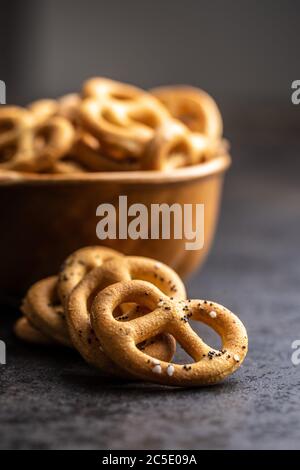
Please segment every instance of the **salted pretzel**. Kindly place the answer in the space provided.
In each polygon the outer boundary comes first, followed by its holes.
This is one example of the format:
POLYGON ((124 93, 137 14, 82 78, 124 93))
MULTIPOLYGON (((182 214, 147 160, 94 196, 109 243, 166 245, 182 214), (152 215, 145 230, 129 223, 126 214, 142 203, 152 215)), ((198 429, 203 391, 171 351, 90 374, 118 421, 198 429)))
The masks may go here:
MULTIPOLYGON (((170 268, 164 264, 149 258, 130 256, 119 259, 114 258, 88 273, 83 279, 70 293, 66 309, 68 325, 73 344, 87 362, 97 367, 106 373, 121 374, 120 368, 116 366, 102 349, 100 344, 91 327, 90 320, 90 307, 93 297, 104 288, 109 285, 134 279, 148 280, 160 288, 165 294, 178 299, 186 298, 185 287, 177 274, 170 268)), ((163 336, 158 337, 154 335, 143 345, 138 346, 156 358, 166 358, 163 360, 170 360, 174 353, 174 344, 172 338, 163 336)), ((144 314, 145 310, 133 305, 129 305, 121 316, 116 317, 118 322, 130 320, 144 314)))
POLYGON ((28 321, 27 317, 23 316, 16 321, 14 325, 14 332, 17 337, 23 341, 33 344, 42 345, 51 345, 56 343, 48 337, 42 333, 28 321))
POLYGON ((116 158, 121 158, 129 155, 139 157, 142 153, 146 144, 153 136, 154 130, 166 119, 171 117, 165 107, 161 105, 159 101, 150 94, 138 88, 103 78, 97 78, 90 80, 84 84, 82 92, 84 99, 80 107, 80 115, 83 126, 90 132, 109 150, 109 154, 116 158))
POLYGON ((209 138, 218 139, 222 136, 223 130, 223 124, 221 114, 218 107, 212 97, 202 90, 191 86, 180 86, 172 86, 160 87, 150 90, 152 94, 164 104, 174 118, 178 119, 182 122, 193 132, 198 132, 204 134, 209 138))
POLYGON ((171 299, 150 283, 142 281, 127 281, 109 286, 96 296, 91 307, 91 323, 96 335, 105 351, 114 361, 120 367, 142 379, 167 385, 178 386, 196 386, 212 384, 218 382, 235 371, 242 363, 246 355, 248 346, 247 333, 243 324, 234 314, 224 307, 214 302, 203 300, 178 300, 171 299), (168 332, 173 335, 187 353, 196 361, 189 364, 181 365, 165 361, 155 361, 142 351, 137 349, 136 345, 152 336, 168 332), (114 318, 113 313, 116 308, 124 302, 134 302, 142 307, 148 308, 150 313, 122 324, 114 318), (209 326, 221 336, 222 344, 222 350, 214 349, 207 345, 189 325, 189 320, 197 320, 209 326))
POLYGON ((70 123, 62 117, 52 117, 44 123, 37 123, 31 112, 22 108, 12 107, 5 107, 0 109, 0 169, 27 171, 39 171, 51 166, 56 161, 64 155, 71 149, 74 139, 74 130, 70 123))
POLYGON ((69 295, 74 288, 84 277, 88 272, 109 260, 116 257, 119 259, 125 255, 110 248, 99 246, 91 246, 79 249, 74 252, 66 259, 61 267, 58 278, 58 291, 61 302, 65 304, 69 295))
POLYGON ((51 276, 40 281, 31 286, 28 291, 21 307, 22 312, 33 326, 45 335, 56 341, 56 342, 66 346, 72 346, 66 322, 64 308, 59 298, 57 288, 58 276, 51 276))

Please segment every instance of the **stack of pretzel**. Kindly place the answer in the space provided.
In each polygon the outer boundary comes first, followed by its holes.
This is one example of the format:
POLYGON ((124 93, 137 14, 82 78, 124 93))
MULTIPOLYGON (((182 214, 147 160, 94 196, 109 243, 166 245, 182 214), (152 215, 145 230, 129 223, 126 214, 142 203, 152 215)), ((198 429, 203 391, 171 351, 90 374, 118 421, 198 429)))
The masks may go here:
POLYGON ((24 108, 13 106, 0 106, 0 172, 14 171, 34 173, 70 173, 111 171, 168 170, 203 163, 219 155, 226 150, 226 144, 222 137, 223 128, 221 114, 214 100, 205 92, 196 88, 184 86, 160 87, 147 92, 134 86, 99 77, 90 79, 84 83, 80 93, 67 95, 57 100, 47 99, 37 101, 24 108))
POLYGON ((125 256, 111 249, 99 246, 82 248, 74 253, 64 262, 58 275, 41 280, 31 287, 23 300, 22 309, 23 315, 15 325, 16 336, 30 343, 76 348, 87 363, 99 369, 103 374, 128 379, 138 379, 173 386, 198 386, 216 383, 232 373, 241 365, 247 353, 248 342, 246 329, 240 320, 228 309, 212 301, 187 299, 184 285, 178 275, 169 267, 152 259, 134 256, 125 256), (222 349, 215 349, 206 344, 190 326, 189 320, 195 320, 211 327, 221 336, 222 349), (180 364, 173 362, 177 340, 195 362, 188 364, 180 364))

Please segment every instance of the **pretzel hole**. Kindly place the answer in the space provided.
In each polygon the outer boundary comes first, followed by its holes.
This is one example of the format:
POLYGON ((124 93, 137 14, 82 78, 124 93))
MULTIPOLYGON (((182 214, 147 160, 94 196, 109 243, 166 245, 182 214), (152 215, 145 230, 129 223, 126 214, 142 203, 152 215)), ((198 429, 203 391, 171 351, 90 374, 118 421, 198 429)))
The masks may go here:
POLYGON ((166 154, 166 159, 165 164, 167 168, 169 164, 170 166, 171 167, 176 167, 176 168, 184 166, 188 164, 187 158, 186 158, 189 153, 189 149, 185 143, 177 143, 170 147, 170 148, 166 154))
POLYGON ((137 123, 142 124, 152 129, 156 129, 159 125, 160 121, 157 115, 154 112, 142 110, 139 113, 137 110, 137 112, 131 115, 131 120, 137 123))
POLYGON ((222 349, 222 344, 221 337, 217 334, 215 330, 201 321, 194 320, 190 319, 189 322, 190 327, 191 327, 204 342, 213 349, 222 349))
POLYGON ((174 357, 172 361, 175 364, 183 365, 186 364, 193 363, 195 362, 193 358, 188 354, 180 344, 177 340, 176 343, 176 351, 174 357))
POLYGON ((131 101, 133 100, 132 96, 128 95, 124 93, 118 92, 112 92, 114 93, 110 93, 110 97, 113 99, 121 101, 131 101))
POLYGON ((35 150, 38 151, 42 149, 46 146, 50 144, 53 138, 53 131, 52 127, 48 126, 46 126, 39 130, 36 134, 34 144, 35 150))
POLYGON ((15 124, 13 120, 11 119, 7 119, 0 122, 0 134, 2 133, 6 133, 14 129, 15 128, 15 124))
POLYGON ((180 111, 176 117, 187 126, 190 130, 200 132, 204 132, 205 130, 205 117, 204 113, 200 110, 198 106, 196 106, 192 109, 193 107, 190 102, 190 105, 182 106, 180 111))
POLYGON ((16 144, 12 144, 7 146, 1 150, 0 151, 0 162, 3 163, 4 163, 12 159, 15 154, 16 154, 18 149, 16 144))

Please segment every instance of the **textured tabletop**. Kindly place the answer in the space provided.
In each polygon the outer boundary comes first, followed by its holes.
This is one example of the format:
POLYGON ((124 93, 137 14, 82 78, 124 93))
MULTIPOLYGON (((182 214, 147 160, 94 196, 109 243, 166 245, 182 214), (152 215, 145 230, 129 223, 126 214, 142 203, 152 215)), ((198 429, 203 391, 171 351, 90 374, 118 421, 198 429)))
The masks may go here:
MULTIPOLYGON (((212 252, 202 272, 195 275, 188 283, 189 297, 213 299, 227 306, 239 315, 248 328, 250 347, 248 357, 239 371, 222 384, 208 388, 188 390, 172 390, 149 385, 104 380, 85 365, 75 353, 29 347, 16 340, 10 332, 15 313, 2 306, 0 336, 7 344, 7 365, 0 367, 0 448, 71 449, 163 449, 300 448, 300 366, 294 366, 291 361, 291 343, 300 337, 300 288, 299 238, 300 220, 299 160, 300 143, 276 136, 254 136, 237 140, 233 148, 234 164, 226 180, 222 214, 212 252)), ((204 337, 214 344, 215 338, 202 329, 204 337)))

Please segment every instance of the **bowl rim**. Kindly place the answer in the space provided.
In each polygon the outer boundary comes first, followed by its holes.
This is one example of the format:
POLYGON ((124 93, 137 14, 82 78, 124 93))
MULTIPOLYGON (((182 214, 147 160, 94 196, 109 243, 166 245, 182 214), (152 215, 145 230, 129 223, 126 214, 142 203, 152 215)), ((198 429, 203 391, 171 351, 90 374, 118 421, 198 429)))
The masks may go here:
POLYGON ((231 156, 227 153, 223 153, 207 162, 196 165, 175 169, 171 171, 151 171, 140 170, 136 171, 102 172, 88 172, 68 174, 41 174, 20 172, 5 170, 0 172, 0 186, 23 185, 41 185, 63 183, 70 183, 105 182, 128 183, 140 184, 151 183, 156 184, 174 182, 206 178, 226 171, 231 166, 231 156))

